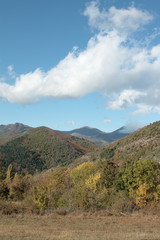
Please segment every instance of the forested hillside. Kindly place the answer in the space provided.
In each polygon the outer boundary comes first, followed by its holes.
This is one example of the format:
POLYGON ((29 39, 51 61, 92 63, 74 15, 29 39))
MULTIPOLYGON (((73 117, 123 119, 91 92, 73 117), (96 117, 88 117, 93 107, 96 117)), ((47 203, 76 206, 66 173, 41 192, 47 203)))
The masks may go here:
POLYGON ((115 161, 122 161, 128 159, 144 159, 149 158, 154 159, 160 163, 160 121, 159 121, 143 128, 138 130, 135 132, 127 136, 122 139, 116 141, 104 147, 101 153, 101 157, 113 159, 111 160, 115 161))
POLYGON ((2 162, 6 168, 11 163, 15 171, 21 171, 22 169, 26 169, 33 174, 36 170, 39 171, 53 167, 60 166, 68 165, 70 163, 75 159, 80 156, 81 156, 95 148, 94 144, 86 140, 77 138, 72 136, 68 136, 55 131, 45 127, 38 127, 40 128, 29 129, 31 130, 22 136, 8 142, 0 146, 0 158, 2 162))

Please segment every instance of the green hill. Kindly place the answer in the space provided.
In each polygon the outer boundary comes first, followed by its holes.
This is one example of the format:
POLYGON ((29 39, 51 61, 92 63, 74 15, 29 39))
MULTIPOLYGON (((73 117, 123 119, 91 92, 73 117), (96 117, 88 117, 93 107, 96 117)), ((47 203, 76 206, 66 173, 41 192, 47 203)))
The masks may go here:
POLYGON ((115 161, 120 161, 130 159, 142 159, 151 158, 160 161, 160 121, 159 121, 140 129, 133 133, 123 138, 105 146, 102 150, 101 153, 101 157, 104 158, 111 158, 115 161))
POLYGON ((63 166, 67 165, 73 161, 77 158, 85 154, 94 149, 96 145, 92 143, 87 140, 81 139, 71 136, 65 135, 63 134, 45 127, 40 127, 31 129, 26 133, 21 136, 6 143, 0 146, 0 161, 7 167, 11 162, 15 171, 21 171, 22 169, 26 169, 33 174, 36 170, 40 171, 54 167, 59 166, 63 166))
MULTIPOLYGON (((93 143, 85 139, 69 135, 44 127, 26 129, 21 126, 24 131, 16 135, 13 134, 14 138, 6 143, 0 145, 0 161, 7 167, 11 162, 16 172, 26 168, 30 173, 34 173, 36 170, 40 171, 54 167, 61 166, 75 166, 85 161, 90 161, 102 158, 108 158, 118 163, 124 160, 133 159, 144 159, 149 158, 157 160, 155 161, 160 161, 160 121, 159 121, 138 130, 123 138, 102 147, 99 147, 93 143)), ((16 126, 20 130, 20 124, 16 126)))

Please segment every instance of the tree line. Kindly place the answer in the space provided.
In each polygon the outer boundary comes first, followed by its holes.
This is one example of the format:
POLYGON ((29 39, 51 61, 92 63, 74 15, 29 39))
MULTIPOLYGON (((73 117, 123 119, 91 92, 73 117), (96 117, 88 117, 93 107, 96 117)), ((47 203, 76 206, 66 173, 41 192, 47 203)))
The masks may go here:
POLYGON ((23 170, 21 173, 15 173, 11 164, 7 167, 7 172, 1 163, 0 170, 0 199, 11 203, 16 202, 21 202, 27 208, 32 208, 32 211, 43 212, 48 210, 46 209, 58 209, 75 210, 79 209, 84 210, 92 210, 109 209, 115 207, 119 211, 131 211, 146 207, 153 203, 157 204, 160 200, 160 164, 156 161, 152 159, 147 159, 141 160, 137 159, 127 159, 121 162, 113 161, 111 157, 112 151, 106 155, 111 156, 105 159, 103 155, 101 159, 94 162, 85 162, 74 168, 60 167, 32 175, 23 170))

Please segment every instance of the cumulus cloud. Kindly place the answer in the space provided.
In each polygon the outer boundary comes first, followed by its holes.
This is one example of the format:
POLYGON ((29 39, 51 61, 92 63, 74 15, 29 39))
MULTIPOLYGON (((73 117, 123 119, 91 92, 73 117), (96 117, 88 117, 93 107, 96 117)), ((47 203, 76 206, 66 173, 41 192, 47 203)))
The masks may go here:
POLYGON ((73 120, 71 120, 67 122, 68 125, 75 126, 76 124, 77 123, 73 120))
POLYGON ((12 78, 14 79, 16 77, 16 73, 15 73, 13 65, 9 65, 8 68, 8 75, 12 78))
POLYGON ((110 119, 106 119, 102 122, 106 123, 110 123, 112 121, 110 119))
POLYGON ((94 1, 90 3, 88 3, 86 8, 84 12, 84 15, 88 17, 89 21, 89 25, 94 28, 101 31, 107 31, 105 32, 111 31, 114 29, 121 32, 126 33, 124 34, 134 32, 139 29, 144 25, 151 21, 153 17, 146 11, 143 11, 138 9, 133 6, 131 6, 126 9, 118 9, 114 6, 108 9, 110 10, 107 11, 103 9, 101 12, 99 6, 99 1, 94 1))
POLYGON ((5 77, 0 77, 0 82, 4 82, 6 79, 5 77))
POLYGON ((156 112, 160 112, 160 109, 155 107, 155 108, 151 106, 149 106, 142 104, 138 104, 137 106, 137 110, 135 110, 132 114, 133 116, 140 115, 145 115, 151 112, 154 112, 156 109, 156 112))
POLYGON ((134 121, 129 122, 127 125, 126 123, 126 127, 125 125, 122 130, 119 132, 124 133, 130 133, 135 131, 145 126, 146 124, 140 122, 134 121))
POLYGON ((125 90, 121 92, 119 96, 117 97, 115 101, 112 101, 108 103, 108 108, 115 109, 124 109, 130 106, 131 105, 137 104, 136 103, 141 97, 146 95, 147 94, 136 90, 131 89, 133 90, 128 89, 130 90, 125 90))
MULTIPOLYGON (((78 98, 95 91, 103 92, 109 101, 107 107, 114 109, 123 109, 134 105, 138 107, 136 114, 148 111, 158 111, 160 108, 159 98, 160 94, 160 44, 148 48, 137 42, 130 44, 133 34, 137 31, 143 30, 143 27, 153 19, 152 15, 149 12, 138 9, 133 6, 126 9, 119 9, 113 6, 107 10, 101 9, 97 2, 91 2, 85 7, 84 15, 88 17, 89 25, 98 31, 88 42, 86 48, 81 51, 74 47, 72 51, 54 67, 47 72, 42 71, 40 68, 26 74, 22 74, 16 77, 15 84, 11 85, 4 82, 0 82, 0 97, 14 103, 25 104, 36 102, 43 98, 49 97, 54 99, 71 98, 78 98)), ((11 65, 8 69, 11 75, 14 71, 11 65)))

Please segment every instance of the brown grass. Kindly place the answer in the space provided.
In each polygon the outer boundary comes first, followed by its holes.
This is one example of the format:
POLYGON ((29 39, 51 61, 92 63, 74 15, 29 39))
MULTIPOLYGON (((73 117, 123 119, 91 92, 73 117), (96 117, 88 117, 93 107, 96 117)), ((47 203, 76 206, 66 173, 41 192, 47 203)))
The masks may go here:
POLYGON ((63 216, 56 214, 57 213, 42 216, 36 215, 8 215, 10 216, 2 215, 0 217, 0 240, 67 240, 160 240, 160 217, 152 215, 146 216, 139 214, 134 214, 127 216, 108 216, 104 213, 71 213, 63 216))

